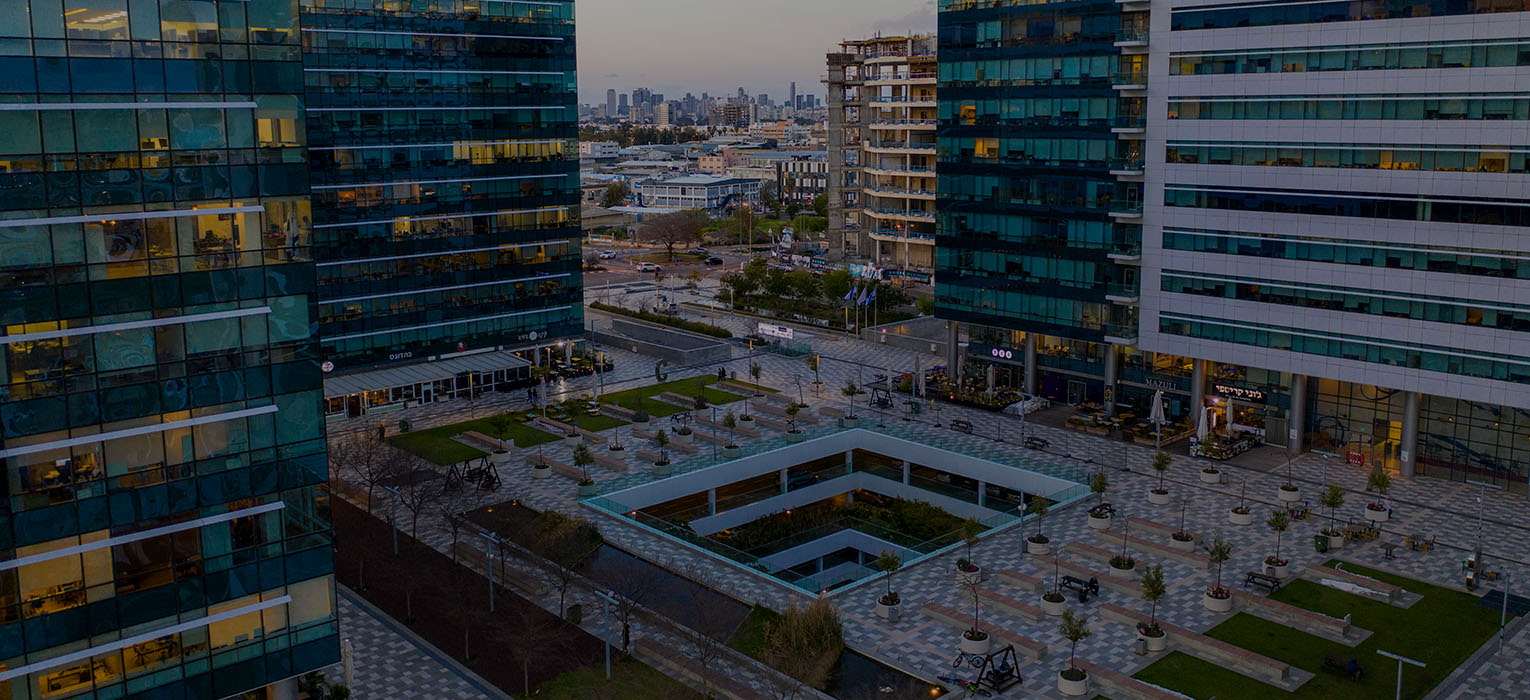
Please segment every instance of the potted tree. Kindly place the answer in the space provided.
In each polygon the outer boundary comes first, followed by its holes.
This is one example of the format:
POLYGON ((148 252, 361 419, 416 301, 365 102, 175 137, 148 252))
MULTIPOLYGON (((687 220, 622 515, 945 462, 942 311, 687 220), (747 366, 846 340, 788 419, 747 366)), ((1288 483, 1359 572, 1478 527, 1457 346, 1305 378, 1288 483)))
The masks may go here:
POLYGON ((805 359, 806 364, 814 373, 814 378, 813 385, 815 393, 815 397, 819 396, 819 391, 823 384, 820 377, 820 366, 821 362, 818 354, 808 354, 805 359))
POLYGON ((1070 642, 1070 655, 1068 667, 1059 672, 1058 681, 1058 690, 1068 696, 1081 696, 1087 694, 1088 682, 1088 674, 1076 665, 1076 644, 1092 635, 1087 625, 1087 616, 1077 615, 1064 611, 1059 627, 1060 634, 1070 642))
POLYGON ((1295 459, 1288 459, 1287 464, 1287 481, 1279 487, 1277 495, 1279 501, 1283 503, 1295 503, 1301 499, 1301 488, 1295 484, 1292 473, 1292 466, 1295 459))
POLYGON ((983 529, 980 523, 975 519, 968 519, 962 523, 960 530, 966 549, 965 557, 958 558, 956 575, 958 582, 967 585, 975 585, 982 580, 981 567, 972 560, 972 547, 978 543, 978 535, 983 529))
POLYGON ((891 589, 890 583, 893 573, 901 567, 902 561, 898 555, 890 551, 883 551, 876 560, 877 569, 885 573, 886 591, 878 600, 876 611, 876 615, 891 622, 899 620, 901 599, 899 594, 891 589))
POLYGON ((1342 547, 1345 541, 1344 533, 1336 525, 1336 511, 1343 506, 1346 500, 1346 491, 1338 485, 1330 485, 1323 493, 1320 499, 1320 504, 1329 510, 1330 516, 1330 526, 1322 530, 1321 534, 1327 536, 1329 549, 1337 549, 1342 547))
POLYGON ((1391 485, 1391 476, 1382 465, 1376 464, 1368 476, 1368 488, 1376 491, 1379 497, 1375 500, 1367 503, 1364 513, 1365 518, 1372 523, 1380 523, 1387 522, 1390 517, 1390 508, 1387 496, 1387 492, 1391 485))
POLYGON ((1275 554, 1264 560, 1268 573, 1276 578, 1282 579, 1286 578, 1289 561, 1280 557, 1282 535, 1290 528, 1290 513, 1285 509, 1274 509, 1265 524, 1276 534, 1275 554))
POLYGON ((587 468, 594 463, 594 458, 586 445, 581 443, 574 448, 572 457, 574 465, 581 470, 582 478, 578 484, 578 497, 587 498, 595 495, 596 482, 591 477, 587 468))
POLYGON ((734 436, 734 431, 738 423, 737 418, 732 411, 727 411, 722 419, 722 423, 729 431, 728 441, 723 450, 724 457, 728 459, 737 459, 741 454, 741 449, 736 443, 734 436))
POLYGON ((565 445, 572 447, 579 445, 581 442, 581 436, 571 424, 564 432, 563 441, 565 445))
POLYGON ((643 427, 648 426, 651 420, 650 414, 646 411, 643 398, 639 395, 635 400, 635 406, 632 418, 632 424, 643 427))
POLYGON ((1232 608, 1231 591, 1221 583, 1223 566, 1230 559, 1232 551, 1232 544, 1224 539, 1221 535, 1217 534, 1213 538, 1211 542, 1202 544, 1208 558, 1209 562, 1215 569, 1215 576, 1214 583, 1206 589, 1203 599, 1203 606, 1209 611, 1219 613, 1229 612, 1232 608))
POLYGON ((1148 501, 1155 505, 1167 505, 1170 501, 1170 495, 1165 486, 1165 477, 1172 464, 1172 458, 1166 452, 1158 452, 1154 456, 1150 465, 1159 476, 1158 486, 1148 492, 1148 501))
POLYGON ((538 480, 551 478, 552 474, 551 466, 546 462, 539 447, 537 457, 532 466, 532 478, 538 480))
POLYGON ((1147 649, 1152 652, 1164 651, 1166 647, 1166 634, 1156 622, 1156 607, 1168 593, 1160 564, 1144 568, 1140 581, 1143 600, 1150 602, 1150 621, 1145 624, 1138 623, 1137 628, 1138 639, 1145 641, 1147 649))
POLYGON ((1169 543, 1172 548, 1182 551, 1194 551, 1195 547, 1195 539, 1194 535, 1185 529, 1185 524, 1186 512, 1189 500, 1187 498, 1181 500, 1181 515, 1179 527, 1176 531, 1171 534, 1169 543))
POLYGON ((660 459, 654 463, 653 475, 660 477, 667 477, 673 474, 673 467, 668 456, 667 447, 670 443, 670 438, 666 431, 662 428, 656 432, 653 438, 655 445, 659 447, 661 451, 660 459))
POLYGON ((1112 513, 1103 501, 1103 497, 1109 488, 1109 481, 1102 469, 1094 474, 1090 481, 1090 490, 1097 498, 1097 505, 1089 511, 1088 526, 1093 529, 1100 530, 1108 529, 1112 518, 1112 513))
POLYGON ((492 434, 501 443, 493 448, 491 455, 491 461, 498 466, 503 466, 509 463, 511 457, 511 453, 507 446, 513 444, 509 438, 510 431, 514 423, 513 419, 508 414, 500 413, 488 419, 487 424, 492 434))
POLYGON ((974 579, 969 582, 963 582, 972 598, 973 610, 973 623, 971 627, 962 633, 959 645, 960 651, 965 654, 980 656, 986 655, 991 647, 991 640, 989 634, 980 628, 980 599, 978 595, 979 587, 978 580, 974 579))
POLYGON ((786 439, 788 443, 800 443, 804 439, 804 435, 795 422, 795 418, 799 414, 801 407, 795 403, 791 403, 785 410, 788 421, 788 430, 786 434, 786 439))
POLYGON ((1047 555, 1050 550, 1048 537, 1043 534, 1041 527, 1042 520, 1049 510, 1049 501, 1045 498, 1038 495, 1033 497, 1026 510, 1027 514, 1035 516, 1037 524, 1037 529, 1036 533, 1026 538, 1025 548, 1027 552, 1037 555, 1047 555))
POLYGON ((1122 546, 1120 553, 1112 558, 1109 564, 1115 574, 1124 574, 1134 569, 1135 565, 1135 559, 1128 554, 1127 546, 1129 535, 1129 522, 1125 522, 1123 527, 1122 546))
POLYGON ((1222 481, 1222 473, 1220 469, 1213 465, 1209 464, 1200 470, 1200 482, 1210 484, 1220 484, 1222 481))
POLYGON ((1240 491, 1239 504, 1232 509, 1229 514, 1229 522, 1236 525, 1248 525, 1252 523, 1253 519, 1251 507, 1247 505, 1245 496, 1246 490, 1246 480, 1244 480, 1240 487, 1240 491))
POLYGON ((854 398, 860 391, 859 387, 853 381, 847 380, 841 390, 847 401, 847 411, 840 422, 843 427, 848 428, 853 428, 858 427, 859 419, 855 412, 854 398))
POLYGON ((763 392, 758 388, 761 374, 762 374, 762 367, 756 362, 751 362, 749 369, 749 373, 751 377, 752 381, 755 385, 755 397, 764 397, 763 392))
POLYGON ((673 431, 673 441, 682 444, 689 444, 693 442, 694 431, 690 428, 688 424, 682 423, 673 431))
POLYGON ((1060 590, 1060 560, 1054 558, 1054 572, 1053 587, 1042 595, 1041 607, 1046 614, 1052 616, 1062 615, 1066 610, 1066 599, 1060 590))
POLYGON ((624 452, 625 448, 620 444, 620 427, 614 428, 612 441, 608 449, 611 452, 615 452, 619 453, 624 452))

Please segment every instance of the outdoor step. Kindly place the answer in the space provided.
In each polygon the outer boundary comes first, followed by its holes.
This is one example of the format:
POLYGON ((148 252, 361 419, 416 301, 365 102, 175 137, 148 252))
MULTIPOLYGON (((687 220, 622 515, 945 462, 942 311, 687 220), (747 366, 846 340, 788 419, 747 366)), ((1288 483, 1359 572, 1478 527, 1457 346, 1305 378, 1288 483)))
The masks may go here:
MULTIPOLYGON (((1002 648, 1004 644, 1013 646, 1016 652, 1034 660, 1041 660, 1046 654, 1047 648, 1045 644, 985 621, 980 621, 977 628, 989 634, 996 648, 1002 648)), ((962 611, 931 602, 925 604, 922 608, 923 615, 951 627, 961 633, 972 627, 972 617, 962 611)), ((952 647, 957 646, 957 641, 953 638, 952 647)))
POLYGON ((1055 563, 1062 572, 1086 580, 1093 578, 1097 579, 1102 588, 1106 588, 1135 597, 1140 597, 1143 588, 1137 582, 1092 569, 1086 566, 1048 556, 1036 556, 1035 559, 1044 570, 1051 571, 1055 563))
POLYGON ((1042 582, 1040 578, 1028 575, 1017 571, 1009 570, 1002 570, 993 575, 999 582, 1009 586, 1030 591, 1034 591, 1040 589, 1042 582))
POLYGON ((1337 618, 1238 589, 1229 589, 1236 604, 1243 611, 1288 626, 1353 646, 1368 636, 1370 632, 1352 627, 1348 619, 1337 618))
MULTIPOLYGON (((1159 619, 1157 623, 1169 639, 1179 650, 1208 662, 1230 669, 1254 679, 1269 682, 1283 687, 1290 675, 1291 668, 1288 664, 1159 619)), ((1148 615, 1110 603, 1104 603, 1099 607, 1104 617, 1135 628, 1139 622, 1145 624, 1150 620, 1148 615)))
MULTIPOLYGON (((1139 552, 1154 555, 1188 565, 1203 570, 1209 569, 1210 565, 1209 558, 1204 555, 1191 551, 1189 552, 1175 549, 1166 544, 1127 534, 1124 539, 1128 547, 1139 552)), ((1124 538, 1121 534, 1114 531, 1106 531, 1094 530, 1095 534, 1101 538, 1113 544, 1121 542, 1124 538)))
POLYGON ((1075 659, 1075 665, 1087 673, 1090 680, 1102 694, 1107 695, 1115 700, 1184 700, 1185 696, 1136 679, 1106 667, 1081 659, 1075 659))
POLYGON ((592 453, 593 458, 597 464, 609 470, 621 473, 626 473, 630 467, 623 459, 617 457, 610 453, 592 453))
POLYGON ((497 439, 476 431, 466 431, 461 434, 462 437, 492 449, 503 449, 508 450, 513 449, 515 445, 513 440, 506 441, 497 439))
POLYGON ((984 588, 976 588, 975 593, 987 606, 1004 613, 1025 619, 1031 622, 1038 622, 1046 615, 1039 607, 1028 604, 1008 596, 984 588))
POLYGON ((1309 565, 1302 572, 1301 577, 1318 583, 1326 579, 1338 581, 1358 587, 1366 591, 1357 594, 1382 600, 1391 604, 1402 606, 1404 589, 1366 576, 1319 565, 1309 565))
MULTIPOLYGON (((1143 518, 1133 516, 1126 519, 1132 531, 1141 530, 1148 530, 1162 536, 1167 539, 1180 530, 1175 527, 1143 518)), ((1201 539, 1199 535, 1193 531, 1189 533, 1198 541, 1201 539)))
POLYGON ((731 700, 767 700, 766 696, 740 682, 721 668, 714 668, 709 671, 690 654, 684 653, 654 638, 642 637, 634 640, 635 655, 645 662, 662 670, 666 670, 688 681, 691 686, 702 687, 709 680, 710 686, 718 698, 727 698, 731 700))

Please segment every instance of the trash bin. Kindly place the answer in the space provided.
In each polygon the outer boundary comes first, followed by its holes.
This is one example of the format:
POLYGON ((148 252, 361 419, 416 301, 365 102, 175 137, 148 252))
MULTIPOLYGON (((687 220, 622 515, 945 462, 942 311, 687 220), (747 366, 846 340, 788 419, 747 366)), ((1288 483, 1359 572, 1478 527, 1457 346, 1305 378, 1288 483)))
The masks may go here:
POLYGON ((1330 546, 1329 536, 1322 534, 1318 534, 1314 536, 1314 544, 1315 548, 1318 553, 1324 553, 1328 551, 1330 546))
POLYGON ((582 623, 583 610, 582 605, 577 603, 569 606, 567 610, 567 618, 570 623, 574 625, 578 625, 582 623))
POLYGON ((1144 656, 1148 654, 1147 640, 1139 636, 1135 641, 1134 648, 1134 653, 1139 656, 1144 656))

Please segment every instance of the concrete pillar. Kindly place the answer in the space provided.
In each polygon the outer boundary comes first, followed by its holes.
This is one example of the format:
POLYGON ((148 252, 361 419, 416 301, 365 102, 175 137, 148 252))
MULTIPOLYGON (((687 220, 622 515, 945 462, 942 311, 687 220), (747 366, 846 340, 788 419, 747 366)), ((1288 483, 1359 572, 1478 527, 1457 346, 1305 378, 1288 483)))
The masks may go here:
POLYGON ((268 686, 268 698, 271 700, 297 700, 298 694, 298 684, 297 679, 287 679, 268 686))
POLYGON ((779 472, 780 478, 780 492, 785 495, 788 491, 788 470, 783 469, 779 472))
POLYGON ((902 464, 902 483, 906 485, 910 484, 911 470, 911 465, 909 461, 903 459, 902 464))
POLYGON ((1114 344, 1107 344, 1104 356, 1104 394, 1103 409, 1106 416, 1111 417, 1115 416, 1117 399, 1116 394, 1118 381, 1119 347, 1114 344))
POLYGON ((715 488, 708 490, 708 501, 709 515, 717 515, 717 493, 715 488))
POLYGON ((1408 478, 1414 477, 1416 470, 1416 460, 1418 441, 1418 426, 1421 398, 1419 392, 1406 392, 1399 459, 1401 476, 1408 478))
POLYGON ((946 363, 948 375, 954 378, 959 377, 959 365, 960 359, 959 350, 959 321, 947 321, 947 342, 946 363))
POLYGON ((1290 394, 1290 400, 1291 404, 1288 416, 1287 439, 1288 455, 1293 457, 1301 454, 1303 450, 1303 437, 1305 430, 1306 397, 1308 380, 1307 375, 1292 375, 1290 394))
POLYGON ((845 493, 846 501, 847 506, 854 503, 853 491, 845 493))
POLYGON ((987 366, 985 376, 985 386, 987 391, 990 395, 994 393, 996 381, 996 366, 990 362, 987 366))
POLYGON ((574 348, 574 344, 571 342, 563 344, 564 354, 564 363, 571 363, 574 348))
POLYGON ((978 481, 977 486, 977 505, 981 507, 986 507, 986 482, 982 481, 978 481))
POLYGON ((1024 381, 1024 390, 1034 395, 1039 395, 1040 389, 1038 382, 1037 337, 1035 333, 1027 333, 1025 338, 1024 353, 1025 370, 1024 381))
POLYGON ((1203 411, 1205 407, 1205 373, 1206 369, 1204 360, 1194 359, 1192 363, 1191 394, 1191 421, 1192 428, 1197 425, 1198 415, 1197 411, 1203 411))
POLYGON ((844 453, 845 472, 847 475, 853 473, 853 451, 848 451, 844 453))

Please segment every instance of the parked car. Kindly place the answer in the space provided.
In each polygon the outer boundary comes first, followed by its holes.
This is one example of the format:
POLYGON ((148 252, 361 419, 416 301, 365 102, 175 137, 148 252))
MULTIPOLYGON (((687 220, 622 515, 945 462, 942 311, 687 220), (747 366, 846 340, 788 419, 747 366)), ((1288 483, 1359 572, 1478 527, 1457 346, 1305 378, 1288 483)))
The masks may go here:
POLYGON ((718 266, 724 264, 724 260, 721 258, 713 256, 715 257, 710 257, 705 260, 705 264, 709 266, 718 266))
POLYGON ((636 265, 637 272, 658 272, 661 270, 660 266, 654 263, 646 262, 641 262, 636 265))
POLYGON ((608 250, 600 252, 598 258, 604 260, 615 259, 617 256, 616 252, 608 250))

